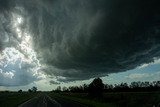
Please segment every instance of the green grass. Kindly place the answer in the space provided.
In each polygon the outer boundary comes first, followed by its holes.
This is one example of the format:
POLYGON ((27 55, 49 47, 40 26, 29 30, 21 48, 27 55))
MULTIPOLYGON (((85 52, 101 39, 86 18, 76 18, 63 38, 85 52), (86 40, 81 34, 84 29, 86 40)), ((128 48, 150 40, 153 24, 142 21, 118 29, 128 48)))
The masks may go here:
POLYGON ((117 106, 122 107, 136 107, 134 106, 139 107, 153 107, 153 105, 158 105, 156 104, 160 103, 160 92, 123 92, 119 93, 121 92, 117 92, 115 93, 105 93, 104 96, 104 100, 107 102, 111 102, 116 104, 117 106))
POLYGON ((104 93, 103 98, 97 99, 91 99, 91 98, 86 95, 88 94, 82 93, 52 93, 51 96, 55 97, 53 96, 64 98, 70 100, 76 101, 89 106, 94 107, 153 107, 153 105, 158 105, 156 104, 160 103, 160 92, 113 92, 111 93, 104 93))
MULTIPOLYGON (((87 97, 89 96, 85 93, 49 93, 50 96, 54 98, 55 97, 60 97, 65 99, 74 101, 79 102, 83 104, 87 105, 91 107, 153 107, 153 105, 158 105, 156 104, 160 103, 160 92, 112 92, 108 93, 104 93, 103 97, 98 99, 87 97)), ((37 93, 24 93, 26 92, 21 93, 5 92, 1 93, 0 94, 0 107, 16 107, 24 102, 37 95, 37 93)))
POLYGON ((86 94, 81 94, 83 93, 79 94, 80 93, 76 94, 70 93, 69 94, 67 93, 63 94, 65 93, 61 94, 63 93, 60 94, 56 93, 52 94, 49 95, 54 98, 54 97, 58 97, 69 100, 75 101, 85 105, 88 105, 90 107, 117 107, 115 105, 111 103, 107 103, 100 101, 97 99, 90 99, 89 96, 88 98, 86 94))
POLYGON ((26 92, 20 93, 7 92, 3 93, 5 92, 1 93, 0 94, 0 107, 16 107, 24 102, 28 100, 36 95, 36 93, 24 93, 26 92))

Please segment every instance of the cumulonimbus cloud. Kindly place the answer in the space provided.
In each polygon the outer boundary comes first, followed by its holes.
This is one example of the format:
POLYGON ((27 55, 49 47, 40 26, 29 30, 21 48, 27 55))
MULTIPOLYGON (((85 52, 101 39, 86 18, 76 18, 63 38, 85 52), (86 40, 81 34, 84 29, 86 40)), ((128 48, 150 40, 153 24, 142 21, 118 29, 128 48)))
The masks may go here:
POLYGON ((26 29, 32 34, 34 49, 37 53, 38 58, 42 64, 47 65, 43 71, 50 75, 60 76, 65 77, 66 80, 86 79, 97 76, 104 76, 110 73, 116 72, 120 72, 132 69, 142 64, 151 62, 155 58, 159 58, 160 54, 160 13, 160 8, 158 5, 158 0, 150 1, 152 0, 129 0, 84 0, 47 0, 45 1, 41 0, 37 1, 27 0, 17 0, 11 5, 14 9, 14 6, 19 7, 24 9, 24 13, 20 12, 24 17, 25 15, 24 22, 25 26, 21 26, 26 29))

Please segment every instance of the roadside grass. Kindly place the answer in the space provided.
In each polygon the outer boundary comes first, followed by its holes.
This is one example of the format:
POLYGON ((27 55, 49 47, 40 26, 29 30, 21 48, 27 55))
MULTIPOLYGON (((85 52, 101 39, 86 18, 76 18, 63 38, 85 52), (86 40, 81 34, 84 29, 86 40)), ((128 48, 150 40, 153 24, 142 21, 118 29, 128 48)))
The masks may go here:
POLYGON ((53 93, 49 95, 53 98, 56 97, 62 98, 68 100, 70 100, 81 103, 82 104, 86 105, 90 107, 117 107, 113 104, 108 102, 108 103, 101 101, 97 99, 90 99, 90 98, 85 95, 87 94, 79 93, 75 93, 77 94, 71 93, 64 93, 66 94, 62 93, 53 93))
POLYGON ((154 104, 156 107, 159 102, 160 104, 160 92, 114 92, 116 93, 112 92, 114 93, 106 93, 104 94, 104 98, 105 102, 110 102, 114 103, 119 107, 136 107, 134 106, 139 107, 153 107, 154 104))
POLYGON ((20 93, 12 92, 4 92, 0 93, 0 107, 18 107, 18 105, 19 105, 26 101, 30 99, 36 95, 36 93, 30 93, 24 92, 20 93))
POLYGON ((103 97, 98 99, 94 99, 87 96, 87 93, 53 93, 49 95, 54 98, 54 97, 58 97, 63 98, 69 100, 75 101, 81 103, 90 107, 153 107, 153 105, 156 106, 160 103, 160 92, 107 92, 109 93, 104 93, 103 97))

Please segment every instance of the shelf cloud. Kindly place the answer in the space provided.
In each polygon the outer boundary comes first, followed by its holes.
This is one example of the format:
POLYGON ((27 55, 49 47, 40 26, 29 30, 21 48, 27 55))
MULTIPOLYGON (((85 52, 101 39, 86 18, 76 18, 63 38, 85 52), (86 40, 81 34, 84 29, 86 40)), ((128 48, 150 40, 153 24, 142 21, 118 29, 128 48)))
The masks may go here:
MULTIPOLYGON (((51 75, 64 78, 58 78, 59 81, 70 81, 87 79, 99 76, 105 76, 111 73, 123 72, 127 70, 133 69, 145 63, 153 62, 155 58, 159 59, 160 53, 160 8, 158 4, 158 0, 109 0, 39 0, 0 0, 0 51, 3 51, 7 47, 14 47, 22 53, 23 53, 25 57, 31 57, 30 53, 27 53, 23 48, 19 46, 28 36, 24 37, 26 33, 29 35, 32 46, 32 56, 36 53, 36 59, 32 62, 37 62, 44 66, 40 70, 44 72, 47 75, 51 75), (19 18, 20 23, 23 18, 23 24, 13 26, 15 16, 19 18)), ((52 80, 51 83, 56 84, 52 80)))

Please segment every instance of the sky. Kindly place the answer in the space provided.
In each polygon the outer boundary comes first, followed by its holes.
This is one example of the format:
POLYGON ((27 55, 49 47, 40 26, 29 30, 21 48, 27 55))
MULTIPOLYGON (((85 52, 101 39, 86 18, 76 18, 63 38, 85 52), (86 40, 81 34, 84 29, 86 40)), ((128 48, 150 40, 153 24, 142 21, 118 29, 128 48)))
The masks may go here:
POLYGON ((96 77, 101 77, 104 83, 111 84, 117 84, 123 82, 131 83, 133 81, 158 81, 160 76, 160 8, 158 4, 158 0, 79 0, 0 0, 0 90, 16 90, 20 89, 27 90, 35 85, 40 90, 44 90, 48 91, 54 89, 58 86, 65 86, 80 85, 85 83, 88 84, 96 77))

